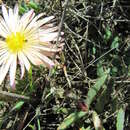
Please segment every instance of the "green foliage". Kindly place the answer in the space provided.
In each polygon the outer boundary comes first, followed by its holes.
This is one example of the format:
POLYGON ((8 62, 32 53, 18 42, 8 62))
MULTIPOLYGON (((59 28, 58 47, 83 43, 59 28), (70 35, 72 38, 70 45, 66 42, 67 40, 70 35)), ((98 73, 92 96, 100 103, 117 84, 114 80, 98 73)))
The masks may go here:
POLYGON ((25 6, 24 7, 22 6, 19 7, 19 13, 21 14, 25 14, 23 13, 27 12, 27 10, 25 6))
POLYGON ((28 1, 30 2, 26 3, 22 1, 19 7, 19 13, 22 14, 26 13, 28 10, 33 9, 35 10, 36 13, 39 9, 39 7, 37 3, 33 1, 28 1))
POLYGON ((60 125, 58 128, 58 130, 65 130, 66 129, 76 121, 77 121, 82 117, 87 114, 86 113, 86 112, 79 111, 81 112, 76 112, 72 113, 66 118, 64 120, 60 125))
POLYGON ((24 101, 21 101, 17 102, 13 108, 12 107, 11 111, 17 110, 20 110, 23 105, 24 105, 24 101))
MULTIPOLYGON (((102 77, 97 80, 95 84, 96 85, 94 85, 89 89, 85 103, 86 103, 88 107, 89 107, 96 95, 101 88, 105 82, 107 78, 109 71, 109 70, 105 72, 102 77)), ((87 112, 85 112, 79 111, 81 112, 76 112, 72 113, 66 118, 64 120, 60 125, 59 128, 59 130, 65 130, 66 129, 75 122, 79 120, 81 118, 87 114, 87 112)))
POLYGON ((37 119, 38 130, 41 130, 40 121, 41 120, 37 119))
POLYGON ((106 28, 104 38, 106 41, 110 40, 110 39, 112 36, 112 31, 111 33, 110 28, 106 28))
POLYGON ((108 100, 110 96, 109 93, 110 95, 109 91, 106 90, 108 90, 106 85, 105 85, 101 88, 103 88, 103 90, 101 94, 97 100, 96 106, 95 107, 98 113, 99 111, 99 113, 103 112, 105 104, 108 103, 108 100))
POLYGON ((28 3, 28 7, 34 9, 34 10, 38 10, 39 8, 37 4, 38 3, 36 3, 32 1, 31 1, 28 3))
POLYGON ((91 130, 90 126, 86 128, 83 126, 83 127, 79 129, 81 130, 91 130))
POLYGON ((34 126, 30 124, 29 123, 29 128, 31 128, 31 130, 35 130, 35 126, 34 126))
POLYGON ((117 130, 123 130, 124 128, 125 114, 125 112, 123 108, 120 108, 117 114, 117 121, 116 126, 117 130))
MULTIPOLYGON (((105 130, 116 130, 129 129, 129 101, 130 65, 130 44, 129 27, 130 11, 128 7, 123 5, 128 2, 126 1, 122 6, 122 2, 107 0, 86 0, 69 0, 64 19, 62 29, 64 36, 63 36, 65 44, 63 51, 58 57, 56 54, 56 59, 59 63, 59 66, 52 68, 54 69, 49 70, 43 67, 43 66, 31 68, 29 72, 23 79, 19 79, 20 73, 18 69, 16 76, 16 89, 15 93, 22 95, 26 95, 37 101, 25 103, 20 100, 16 103, 10 103, 7 105, 1 101, 0 105, 0 111, 1 129, 18 129, 15 127, 22 123, 20 122, 22 119, 25 129, 25 124, 27 124, 26 128, 35 129, 56 129, 59 125, 59 130, 62 129, 90 130, 94 129, 93 121, 94 117, 100 119, 102 127, 103 125, 105 130), (126 106, 126 112, 122 107, 122 106, 126 106), (8 125, 12 123, 13 121, 13 125, 8 125), (16 111, 11 111, 12 109, 16 111), (15 112, 15 115, 12 113, 15 112), (96 112, 96 114, 92 112, 96 112)), ((42 12, 47 16, 55 16, 54 23, 58 26, 65 8, 65 0, 33 0, 27 1, 19 1, 20 16, 32 9, 38 14, 42 12)), ((16 1, 11 1, 7 0, 4 4, 12 7, 16 1)), ((4 90, 8 90, 8 79, 2 86, 4 90)))
POLYGON ((96 53, 96 49, 97 48, 93 47, 93 55, 97 54, 96 53))
POLYGON ((112 44, 111 45, 111 49, 116 48, 120 47, 119 46, 119 37, 117 35, 113 40, 112 44))
POLYGON ((102 63, 104 62, 102 61, 100 61, 97 65, 97 76, 101 77, 102 76, 104 75, 104 71, 102 63))
POLYGON ((67 109, 67 108, 62 107, 58 109, 57 112, 57 113, 66 114, 66 115, 70 113, 69 111, 71 111, 71 109, 67 109))
POLYGON ((89 90, 87 96, 86 103, 89 107, 90 105, 97 94, 101 88, 104 84, 107 78, 108 74, 110 70, 109 70, 105 72, 102 77, 99 78, 96 82, 89 90))

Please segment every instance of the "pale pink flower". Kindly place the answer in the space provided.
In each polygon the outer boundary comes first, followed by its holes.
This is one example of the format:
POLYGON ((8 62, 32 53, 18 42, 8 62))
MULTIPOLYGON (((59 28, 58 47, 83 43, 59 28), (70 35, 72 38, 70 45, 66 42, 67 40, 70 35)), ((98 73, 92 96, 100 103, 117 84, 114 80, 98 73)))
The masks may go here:
POLYGON ((17 65, 18 63, 20 64, 21 72, 21 78, 23 77, 25 70, 25 68, 29 71, 31 64, 31 63, 35 65, 40 65, 42 64, 47 67, 50 68, 56 64, 48 57, 53 57, 56 53, 62 50, 60 47, 62 46, 61 44, 59 48, 55 47, 57 46, 51 43, 55 41, 56 41, 58 34, 58 28, 56 25, 55 27, 53 23, 49 23, 54 19, 54 16, 46 17, 42 19, 43 13, 40 14, 36 16, 33 10, 31 10, 20 17, 18 13, 19 12, 17 4, 12 10, 11 8, 7 9, 3 4, 2 7, 2 11, 3 17, 0 17, 0 69, 0 85, 9 71, 10 81, 10 85, 13 86, 15 82, 15 78, 17 65))

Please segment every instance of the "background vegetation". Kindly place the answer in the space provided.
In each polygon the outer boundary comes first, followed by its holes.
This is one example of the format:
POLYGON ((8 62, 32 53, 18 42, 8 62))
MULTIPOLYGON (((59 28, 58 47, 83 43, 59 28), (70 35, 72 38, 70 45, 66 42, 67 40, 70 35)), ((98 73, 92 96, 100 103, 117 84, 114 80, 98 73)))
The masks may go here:
POLYGON ((4 99, 2 98, 0 102, 0 129, 5 130, 66 130, 130 130, 130 85, 130 0, 69 0, 67 6, 65 0, 39 0, 31 1, 27 0, 23 1, 8 0, 2 1, 10 7, 13 7, 17 1, 20 7, 20 15, 32 8, 34 9, 36 13, 45 12, 45 16, 55 15, 58 26, 64 13, 65 13, 62 29, 64 33, 64 38, 65 44, 63 52, 60 55, 59 64, 60 62, 60 68, 57 67, 50 71, 43 67, 42 66, 38 67, 33 66, 29 73, 25 75, 23 80, 19 80, 19 72, 17 72, 16 86, 17 90, 13 93, 8 86, 8 80, 1 86, 0 95, 3 95, 4 99))

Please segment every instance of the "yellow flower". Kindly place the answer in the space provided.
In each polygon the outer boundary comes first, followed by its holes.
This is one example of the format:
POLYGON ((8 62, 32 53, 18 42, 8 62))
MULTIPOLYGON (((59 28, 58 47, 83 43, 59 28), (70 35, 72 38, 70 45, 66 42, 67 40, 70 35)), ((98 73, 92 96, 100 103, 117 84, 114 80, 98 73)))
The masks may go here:
POLYGON ((0 85, 9 71, 10 79, 10 85, 13 86, 15 82, 15 77, 17 65, 17 63, 19 63, 21 68, 21 78, 22 78, 24 74, 25 68, 29 71, 31 63, 35 65, 39 65, 42 64, 50 68, 54 66, 54 62, 49 58, 47 57, 51 57, 53 56, 58 52, 62 50, 62 43, 58 49, 55 44, 51 43, 55 41, 56 41, 58 35, 57 26, 55 27, 53 23, 48 23, 55 18, 54 17, 54 16, 47 17, 42 19, 40 18, 44 15, 42 13, 36 16, 33 10, 31 10, 20 17, 18 14, 19 10, 18 9, 18 5, 16 5, 13 10, 12 8, 7 9, 3 4, 2 6, 2 11, 3 17, 0 17, 0 69, 0 85))

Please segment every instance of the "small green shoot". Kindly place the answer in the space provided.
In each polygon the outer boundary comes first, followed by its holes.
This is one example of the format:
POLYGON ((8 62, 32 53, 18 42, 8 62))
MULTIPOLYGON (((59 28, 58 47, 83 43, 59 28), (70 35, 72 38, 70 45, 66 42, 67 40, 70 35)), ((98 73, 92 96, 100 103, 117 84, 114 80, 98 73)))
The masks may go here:
POLYGON ((112 31, 111 33, 110 28, 106 28, 104 37, 105 41, 111 40, 110 39, 112 35, 112 31))
POLYGON ((13 107, 11 111, 18 110, 20 110, 23 105, 24 105, 24 101, 20 101, 16 103, 14 107, 13 107))
POLYGON ((116 48, 120 47, 119 46, 119 38, 120 37, 116 36, 113 41, 111 45, 111 49, 116 48))
POLYGON ((117 114, 117 121, 116 126, 117 130, 123 130, 124 126, 125 114, 125 110, 124 112, 123 108, 120 108, 120 109, 117 114))

